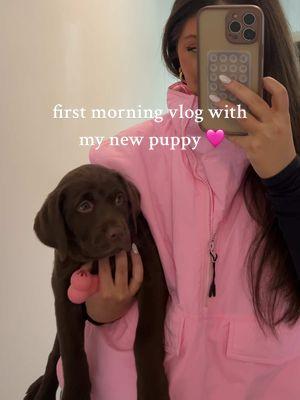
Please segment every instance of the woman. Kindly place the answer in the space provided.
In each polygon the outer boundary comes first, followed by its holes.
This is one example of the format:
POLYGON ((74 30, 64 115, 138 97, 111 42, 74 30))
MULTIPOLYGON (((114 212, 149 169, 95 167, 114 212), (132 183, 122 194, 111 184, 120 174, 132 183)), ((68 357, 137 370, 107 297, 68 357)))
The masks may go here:
MULTIPOLYGON (((237 122, 250 133, 248 137, 227 137, 216 149, 211 146, 193 119, 182 119, 165 114, 162 124, 147 121, 120 132, 118 137, 127 136, 202 136, 196 150, 170 150, 161 146, 149 152, 147 139, 139 146, 110 146, 108 141, 97 151, 92 147, 89 160, 115 169, 129 178, 140 189, 142 210, 148 221, 160 254, 170 294, 165 325, 166 351, 165 366, 169 380, 171 400, 207 400, 232 399, 241 400, 298 399, 300 391, 300 259, 294 234, 299 228, 299 216, 296 212, 300 201, 300 169, 299 80, 287 25, 277 0, 245 1, 263 8, 266 21, 265 67, 264 76, 265 100, 261 99, 240 83, 221 77, 226 88, 250 108, 254 116, 237 122)), ((142 279, 142 267, 139 255, 134 255, 135 272, 131 286, 127 284, 126 254, 122 251, 117 257, 116 282, 112 280, 108 260, 101 260, 100 277, 102 286, 100 291, 86 302, 90 323, 86 322, 85 343, 93 388, 91 400, 136 400, 136 375, 133 346, 137 321, 137 305, 133 299, 142 279)), ((162 47, 166 65, 173 75, 180 76, 181 81, 169 86, 167 98, 168 108, 197 109, 196 56, 196 40, 185 36, 196 35, 196 12, 204 6, 218 3, 214 1, 176 0, 165 28, 162 47)), ((58 367, 59 382, 64 385, 60 360, 58 367)), ((218 107, 225 104, 217 101, 218 107)))

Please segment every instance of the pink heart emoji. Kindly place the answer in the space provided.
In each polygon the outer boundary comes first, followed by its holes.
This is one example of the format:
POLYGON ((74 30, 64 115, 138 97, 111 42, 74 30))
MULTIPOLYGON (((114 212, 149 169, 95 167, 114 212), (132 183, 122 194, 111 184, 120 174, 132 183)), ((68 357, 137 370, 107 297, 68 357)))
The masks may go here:
POLYGON ((215 131, 210 129, 206 132, 206 136, 210 143, 215 147, 216 147, 223 141, 224 137, 224 131, 220 129, 220 130, 215 131))

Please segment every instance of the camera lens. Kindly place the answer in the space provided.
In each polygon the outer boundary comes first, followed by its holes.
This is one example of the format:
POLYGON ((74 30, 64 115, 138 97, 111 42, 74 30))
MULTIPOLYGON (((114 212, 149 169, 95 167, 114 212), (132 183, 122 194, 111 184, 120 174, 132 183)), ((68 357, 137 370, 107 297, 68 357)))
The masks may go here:
POLYGON ((244 23, 247 25, 252 25, 255 21, 255 16, 252 14, 245 14, 244 19, 244 23))
POLYGON ((244 37, 245 39, 250 41, 255 39, 256 35, 256 32, 252 29, 249 28, 245 30, 244 33, 244 37))
POLYGON ((234 21, 230 23, 229 28, 232 31, 230 32, 236 33, 240 31, 241 29, 241 25, 238 21, 234 21))

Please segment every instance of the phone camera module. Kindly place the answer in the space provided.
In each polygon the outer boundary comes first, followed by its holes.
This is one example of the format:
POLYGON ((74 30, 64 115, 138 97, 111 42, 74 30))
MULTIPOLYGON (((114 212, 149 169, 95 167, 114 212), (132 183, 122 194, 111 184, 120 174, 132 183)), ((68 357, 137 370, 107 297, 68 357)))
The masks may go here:
POLYGON ((246 40, 250 41, 254 40, 256 36, 256 32, 253 29, 249 28, 247 29, 245 29, 243 35, 246 40))
POLYGON ((238 21, 234 21, 230 23, 229 27, 230 31, 234 33, 238 33, 241 29, 241 25, 238 21))
POLYGON ((249 13, 245 14, 245 15, 243 19, 245 24, 248 25, 252 25, 255 21, 255 15, 249 13))

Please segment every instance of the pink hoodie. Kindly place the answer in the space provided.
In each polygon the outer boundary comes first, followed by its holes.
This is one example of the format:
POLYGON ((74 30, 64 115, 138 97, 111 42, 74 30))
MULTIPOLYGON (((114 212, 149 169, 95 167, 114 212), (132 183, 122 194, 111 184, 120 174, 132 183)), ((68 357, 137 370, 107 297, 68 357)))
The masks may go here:
MULTIPOLYGON (((97 150, 95 145, 90 152, 90 162, 116 169, 134 183, 141 193, 141 208, 149 224, 160 254, 170 294, 165 325, 166 354, 165 364, 170 386, 171 400, 218 400, 222 399, 239 400, 295 400, 300 398, 300 320, 292 329, 285 325, 278 327, 279 341, 270 335, 264 336, 256 321, 247 284, 246 256, 257 225, 248 214, 241 191, 241 181, 249 162, 243 150, 226 139, 216 149, 208 142, 194 119, 173 117, 168 112, 161 123, 149 120, 120 132, 117 136, 144 136, 141 145, 110 146, 108 140, 97 150), (158 146, 153 150, 149 150, 148 137, 180 137, 201 135, 197 149, 172 150, 164 146, 158 146), (209 250, 212 243, 218 256, 216 263, 216 297, 207 297, 213 274, 209 250)), ((133 347, 138 315, 136 302, 124 317, 113 323, 97 327, 87 321, 85 331, 85 347, 88 359, 92 384, 92 400, 136 400, 136 374, 133 347)), ((186 90, 186 86, 178 82, 168 87, 167 108, 197 109, 197 97, 186 90)), ((62 364, 59 359, 57 370, 60 386, 63 386, 62 364)))

